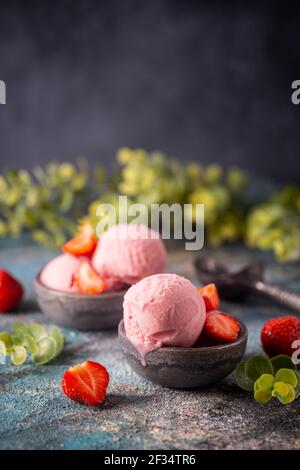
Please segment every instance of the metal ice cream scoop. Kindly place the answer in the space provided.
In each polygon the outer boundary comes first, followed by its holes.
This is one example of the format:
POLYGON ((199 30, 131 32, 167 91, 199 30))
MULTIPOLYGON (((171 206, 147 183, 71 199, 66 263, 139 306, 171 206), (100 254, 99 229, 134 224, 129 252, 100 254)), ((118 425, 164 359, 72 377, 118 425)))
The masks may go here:
POLYGON ((199 256, 194 261, 194 266, 198 278, 203 284, 212 283, 216 284, 221 297, 229 299, 240 299, 251 292, 259 294, 286 307, 300 312, 300 293, 291 290, 280 286, 267 283, 263 281, 264 269, 264 265, 260 262, 255 262, 238 271, 232 272, 228 270, 214 258, 209 256, 199 256))

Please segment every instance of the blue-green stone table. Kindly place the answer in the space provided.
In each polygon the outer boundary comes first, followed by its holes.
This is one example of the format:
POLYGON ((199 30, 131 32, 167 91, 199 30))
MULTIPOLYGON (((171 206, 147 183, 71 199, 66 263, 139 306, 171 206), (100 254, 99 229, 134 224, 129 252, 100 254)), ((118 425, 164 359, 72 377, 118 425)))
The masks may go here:
MULTIPOLYGON (((61 356, 52 363, 45 366, 34 366, 29 363, 22 366, 0 365, 0 449, 249 449, 300 448, 300 400, 285 408, 275 401, 265 406, 257 404, 250 395, 238 389, 231 378, 213 387, 194 391, 180 391, 161 388, 145 381, 135 375, 124 361, 115 332, 86 333, 64 329, 66 346, 61 356), (60 384, 63 373, 69 366, 87 359, 99 361, 108 368, 111 378, 106 402, 99 407, 91 408, 72 402, 63 395, 60 384)), ((22 281, 26 288, 26 297, 18 313, 0 315, 0 330, 7 329, 15 320, 47 322, 36 305, 32 289, 32 279, 55 253, 24 240, 19 242, 0 241, 0 266, 9 269, 22 281)), ((224 303, 223 309, 243 319, 249 330, 248 354, 261 351, 259 336, 261 326, 266 319, 288 313, 279 307, 251 298, 244 305, 224 303)), ((264 255, 254 252, 250 256, 261 256, 268 264, 267 279, 300 289, 300 265, 280 266, 264 255)), ((180 251, 169 254, 169 271, 180 273, 194 279, 191 261, 193 254, 180 251)), ((229 262, 240 263, 249 258, 249 252, 239 246, 220 250, 215 253, 229 262)))

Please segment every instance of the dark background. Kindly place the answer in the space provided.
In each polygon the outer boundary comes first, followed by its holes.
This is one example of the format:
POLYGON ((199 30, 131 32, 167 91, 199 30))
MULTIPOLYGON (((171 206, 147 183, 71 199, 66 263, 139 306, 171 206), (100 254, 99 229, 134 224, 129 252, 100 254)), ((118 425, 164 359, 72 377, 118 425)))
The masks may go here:
POLYGON ((0 170, 8 166, 28 166, 44 163, 52 159, 72 160, 83 154, 91 161, 101 161, 111 165, 118 147, 127 146, 160 149, 172 156, 204 162, 218 161, 226 166, 234 164, 281 181, 300 181, 300 106, 291 104, 291 81, 300 78, 300 11, 295 2, 254 2, 122 0, 107 1, 85 0, 62 0, 16 1, 0 2, 0 78, 7 84, 7 105, 0 105, 0 170))

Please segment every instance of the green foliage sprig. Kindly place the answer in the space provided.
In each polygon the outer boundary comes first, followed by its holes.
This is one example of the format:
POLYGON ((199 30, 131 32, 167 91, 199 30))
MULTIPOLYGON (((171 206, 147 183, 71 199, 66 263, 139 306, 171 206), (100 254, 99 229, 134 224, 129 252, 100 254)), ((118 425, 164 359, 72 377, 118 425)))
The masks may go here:
POLYGON ((292 403, 300 394, 300 376, 296 369, 296 367, 289 356, 283 355, 279 355, 269 360, 266 356, 256 355, 250 358, 246 361, 241 361, 235 371, 235 376, 237 384, 246 391, 253 392, 255 400, 261 404, 266 404, 274 398, 278 398, 279 402, 286 405, 292 403))
MULTIPOLYGON (((201 203, 205 205, 205 219, 206 241, 213 246, 242 239, 250 247, 273 251, 278 261, 285 262, 295 262, 300 260, 300 187, 288 186, 267 200, 248 207, 245 197, 245 190, 247 186, 247 174, 236 167, 226 171, 218 164, 203 166, 198 163, 182 164, 158 151, 148 152, 142 149, 121 148, 117 153, 117 167, 115 173, 109 178, 105 178, 103 169, 100 165, 91 171, 85 160, 80 160, 76 165, 69 163, 51 163, 44 168, 36 167, 30 172, 23 170, 9 170, 0 176, 0 237, 16 237, 25 232, 30 232, 35 241, 42 244, 59 247, 75 232, 78 219, 87 218, 94 224, 100 221, 96 216, 96 209, 100 203, 110 203, 118 210, 118 195, 128 195, 128 205, 139 202, 149 205, 153 203, 182 204, 186 203, 195 204, 201 203)), ((189 217, 195 222, 195 212, 192 207, 189 217)))
MULTIPOLYGON (((93 194, 91 187, 91 173, 85 160, 80 160, 76 165, 69 163, 49 163, 46 168, 36 167, 30 172, 23 170, 9 170, 0 176, 0 237, 17 237, 24 232, 30 232, 35 241, 46 245, 59 246, 76 230, 76 219, 84 214, 93 194)), ((100 192, 99 175, 101 178, 101 169, 96 169, 93 173, 100 192)))
POLYGON ((269 250, 273 251, 278 261, 285 262, 291 262, 300 260, 300 188, 293 186, 288 186, 277 194, 273 195, 269 201, 261 203, 253 207, 250 212, 246 221, 245 240, 248 246, 258 248, 262 250, 269 250))
POLYGON ((45 364, 49 362, 59 355, 62 351, 64 346, 64 337, 57 326, 52 326, 49 331, 42 325, 37 323, 32 323, 28 324, 20 322, 13 323, 11 334, 6 331, 0 332, 0 356, 5 357, 10 355, 11 361, 14 365, 20 365, 25 362, 29 353, 30 353, 33 364, 40 365, 45 364))
MULTIPOLYGON (((219 245, 226 241, 233 241, 239 239, 242 235, 244 227, 243 221, 245 217, 244 212, 243 193, 247 183, 247 177, 245 173, 236 168, 229 169, 226 173, 220 166, 215 164, 203 167, 198 163, 191 163, 184 165, 173 159, 168 158, 160 152, 147 152, 142 149, 121 148, 117 154, 117 160, 119 167, 117 174, 109 191, 104 194, 90 205, 89 212, 89 219, 95 223, 99 221, 96 217, 96 209, 100 203, 110 203, 118 210, 118 195, 125 195, 129 196, 129 204, 141 202, 147 205, 166 203, 170 205, 176 203, 205 204, 205 225, 208 242, 214 245, 219 245)), ((195 222, 195 216, 193 209, 189 217, 195 222)))

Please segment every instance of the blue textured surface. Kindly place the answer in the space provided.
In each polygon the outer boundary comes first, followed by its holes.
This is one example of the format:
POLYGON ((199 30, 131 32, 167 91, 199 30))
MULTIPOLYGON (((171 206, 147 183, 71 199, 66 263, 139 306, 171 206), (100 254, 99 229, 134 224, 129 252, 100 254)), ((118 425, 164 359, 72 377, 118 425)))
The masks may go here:
MULTIPOLYGON (((256 448, 300 448, 300 401, 284 408, 275 401, 264 407, 254 402, 250 395, 239 390, 230 378, 211 388, 194 391, 180 391, 165 389, 144 381, 133 373, 123 359, 118 343, 116 332, 85 333, 64 329, 66 344, 63 354, 53 363, 39 367, 28 364, 19 367, 7 365, 0 366, 0 449, 196 449, 223 448, 227 449, 256 448), (61 393, 60 382, 64 371, 71 365, 87 359, 99 361, 108 368, 111 378, 106 402, 99 407, 89 408, 70 401, 61 393)), ((18 313, 1 315, 0 330, 7 328, 16 320, 47 322, 35 303, 32 290, 32 280, 41 268, 55 253, 25 242, 0 242, 0 265, 9 269, 24 282, 27 292, 25 300, 18 313)), ((261 326, 266 319, 284 313, 280 308, 250 298, 246 305, 224 304, 224 309, 244 320, 248 326, 250 335, 248 353, 260 351, 259 332, 261 326)), ((283 267, 270 263, 267 275, 269 279, 300 289, 300 266, 283 267)), ((192 278, 191 255, 180 252, 169 255, 169 270, 178 272, 192 278)), ((217 255, 231 261, 242 262, 248 255, 247 251, 237 248, 217 251, 217 255)))

